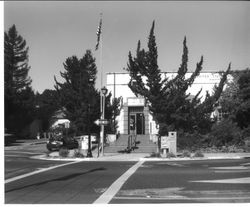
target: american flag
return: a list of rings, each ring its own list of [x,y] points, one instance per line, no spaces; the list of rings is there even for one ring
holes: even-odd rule
[[[95,50],[97,50],[99,46],[101,31],[102,23],[102,19],[101,17],[100,21],[97,31],[96,35],[97,33],[97,41]]]

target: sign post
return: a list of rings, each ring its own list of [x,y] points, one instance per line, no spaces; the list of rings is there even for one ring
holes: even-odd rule
[[[163,154],[165,158],[166,156],[166,149],[169,148],[168,142],[167,138],[169,137],[166,136],[162,136],[161,139],[161,149],[163,149]]]
[[[109,123],[110,122],[106,119],[97,119],[94,123],[99,126],[101,126],[101,134],[100,132],[101,137],[100,135],[101,140],[102,152],[102,157],[104,154],[104,126],[108,125]],[[99,155],[99,143],[98,145],[98,157]]]
[[[109,124],[109,121],[106,119],[97,119],[94,123],[99,126],[104,125],[105,126]]]

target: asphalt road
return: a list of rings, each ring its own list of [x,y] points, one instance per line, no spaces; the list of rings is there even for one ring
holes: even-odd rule
[[[38,174],[34,175],[5,184],[5,203],[12,204],[28,204],[32,203],[39,204],[89,204],[94,202],[105,190],[129,168],[135,163],[131,162],[80,162],[61,167]]]
[[[5,154],[4,152],[5,157],[4,162],[5,180],[13,177],[27,173],[44,168],[46,168],[57,165],[62,163],[59,161],[50,161],[33,159],[30,157],[41,154],[45,154],[47,151],[46,146],[45,144],[31,145],[25,144],[25,142],[19,141],[18,141],[17,142],[5,147]]]
[[[88,204],[93,203],[107,192],[111,190],[115,194],[109,202],[113,204],[128,203],[195,203],[230,202],[250,202],[250,184],[249,180],[250,164],[250,159],[243,159],[239,160],[219,160],[197,161],[155,162],[145,162],[133,173],[126,179],[122,178],[121,186],[120,190],[114,183],[122,177],[137,162],[77,162],[73,163],[37,174],[30,176],[5,184],[5,204],[27,204],[31,203],[38,204]]]
[[[42,160],[32,159],[31,156],[47,152],[46,145],[26,145],[23,143],[17,143],[14,145],[5,147],[5,204],[77,204],[106,203],[118,204],[125,203],[218,203],[243,203],[250,203],[250,159],[185,161],[166,161],[134,162],[130,161],[116,162],[77,162]],[[26,174],[30,172],[29,176],[21,176]]]
[[[221,203],[250,202],[250,159],[243,159],[239,160],[218,160],[196,161],[161,162],[146,162],[131,176],[115,196],[110,203],[174,203]]]

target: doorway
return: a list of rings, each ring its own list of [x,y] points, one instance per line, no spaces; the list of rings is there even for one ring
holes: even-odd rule
[[[145,125],[144,121],[145,123],[144,114],[142,113],[130,113],[129,116],[129,134],[135,133],[136,134],[140,135],[145,134]]]

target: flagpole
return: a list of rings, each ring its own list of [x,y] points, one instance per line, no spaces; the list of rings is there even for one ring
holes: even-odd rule
[[[102,57],[103,41],[102,35],[103,35],[101,30],[100,37],[100,64],[101,80],[100,97],[100,105],[101,119],[103,120],[105,117],[104,113],[105,109],[105,94],[102,94],[103,82],[103,74]],[[101,143],[101,148],[102,152],[101,155],[104,156],[104,125],[101,125],[100,135]],[[101,12],[100,16],[101,22],[102,20],[102,14]]]
[[[102,61],[102,43],[103,45],[102,40],[102,33],[100,36],[100,63],[101,77],[101,89],[103,86],[103,76]],[[102,14],[101,17],[102,19]]]

